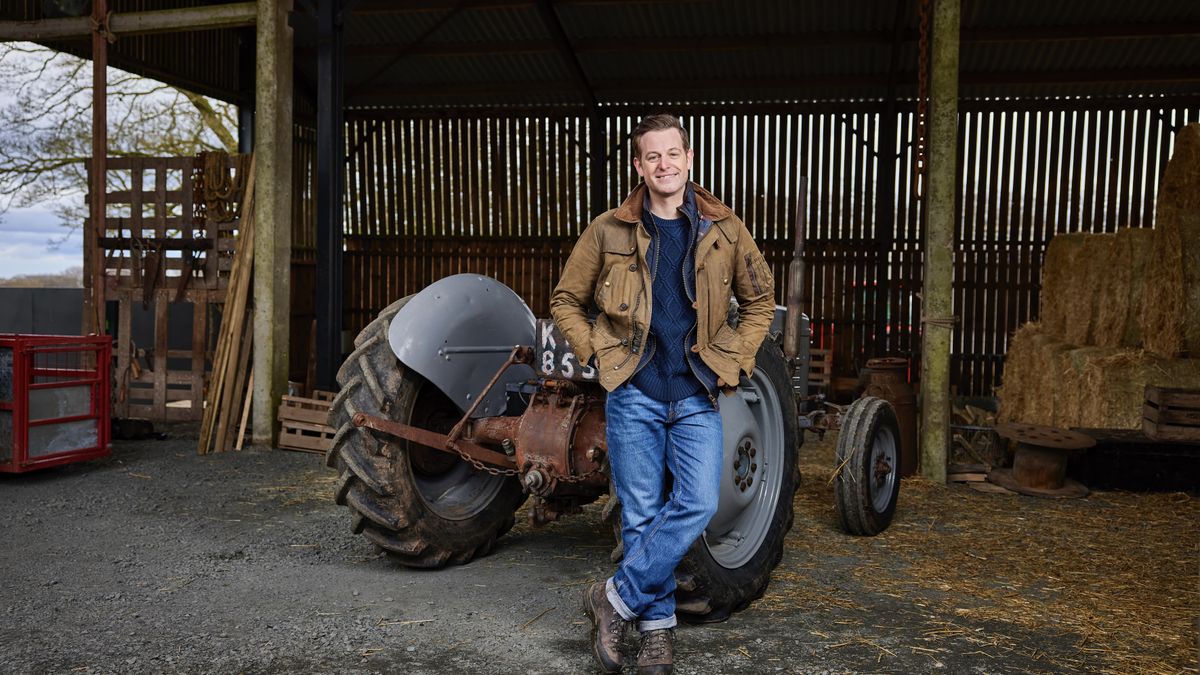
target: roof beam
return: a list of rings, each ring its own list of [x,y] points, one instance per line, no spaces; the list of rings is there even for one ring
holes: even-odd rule
[[[805,75],[794,78],[716,78],[683,80],[631,79],[592,81],[592,87],[599,99],[622,92],[683,91],[707,90],[733,92],[749,89],[775,89],[786,91],[830,90],[834,93],[843,88],[879,86],[881,96],[888,79],[886,74],[862,75]],[[1071,84],[1183,84],[1200,83],[1200,71],[1186,68],[1139,69],[973,72],[962,73],[960,83],[972,85]],[[468,95],[473,96],[519,94],[525,95],[575,93],[580,90],[576,80],[522,80],[518,81],[495,81],[459,84],[443,83],[379,83],[376,91],[363,91],[363,96],[375,99],[405,99],[415,97]],[[916,81],[916,72],[909,71],[899,74],[900,81],[910,85]]]
[[[800,79],[780,78],[764,79],[746,78],[724,79],[662,80],[655,79],[596,81],[592,85],[599,98],[608,93],[635,91],[691,91],[704,89],[731,90],[750,88],[811,89],[815,87],[878,85],[882,87],[886,84],[886,75],[871,76],[817,76]],[[388,99],[403,99],[422,96],[450,96],[468,95],[475,96],[521,94],[525,95],[575,93],[580,91],[576,80],[523,80],[519,81],[494,81],[458,84],[446,83],[379,83],[377,91],[364,92],[364,97]]]
[[[1093,26],[1017,28],[964,30],[962,42],[972,44],[1018,44],[1091,40],[1117,40],[1156,39],[1200,36],[1200,22],[1179,22],[1168,24],[1128,24]],[[831,46],[890,45],[895,37],[893,31],[819,31],[792,34],[704,38],[703,47],[706,51],[739,51],[773,49],[789,49]],[[532,54],[553,52],[558,48],[554,40],[497,41],[425,43],[413,46],[364,45],[347,47],[348,56],[391,56],[399,54],[410,56],[463,57],[503,54]],[[656,37],[652,40],[643,38],[587,38],[570,41],[574,54],[599,54],[634,50],[656,52],[688,52],[698,48],[694,37]],[[904,42],[914,42],[919,38],[915,31],[905,30],[902,38]],[[316,51],[310,47],[300,51]]]
[[[1200,71],[1193,68],[1138,68],[1133,69],[1054,70],[1050,71],[1009,71],[961,73],[961,82],[965,84],[1000,85],[1051,84],[1179,84],[1200,83]]]
[[[175,9],[135,12],[113,13],[109,19],[109,32],[118,37],[158,33],[242,27],[256,25],[256,7],[254,2],[237,3]],[[48,41],[92,36],[91,16],[82,17],[54,18],[35,21],[0,21],[0,41]]]
[[[397,15],[447,11],[460,4],[460,0],[407,0],[401,4],[394,0],[361,0],[354,10],[354,14],[373,15]],[[578,6],[587,5],[601,6],[651,4],[711,3],[711,0],[557,0],[557,4]],[[534,7],[538,0],[467,0],[473,9],[529,9]]]
[[[1121,40],[1200,36],[1200,21],[1180,21],[1164,23],[1132,23],[1060,26],[1045,26],[963,29],[963,42],[976,43],[1012,43],[1055,42],[1089,40]]]

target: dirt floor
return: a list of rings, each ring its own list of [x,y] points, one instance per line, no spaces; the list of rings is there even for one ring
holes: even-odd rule
[[[20,476],[0,476],[0,647],[6,672],[234,672],[593,673],[579,596],[585,585],[608,574],[611,542],[594,507],[582,516],[538,529],[520,523],[492,555],[464,566],[423,573],[398,567],[349,530],[350,514],[330,501],[334,475],[313,455],[276,451],[196,457],[194,432],[177,428],[166,441],[118,442],[107,460]],[[1094,493],[1085,500],[1048,501],[905,480],[893,528],[877,538],[852,538],[838,532],[828,477],[833,465],[829,440],[803,448],[804,482],[796,498],[796,524],[766,597],[723,624],[681,627],[677,652],[678,673],[862,672],[1196,672],[1200,499],[1188,494]]]

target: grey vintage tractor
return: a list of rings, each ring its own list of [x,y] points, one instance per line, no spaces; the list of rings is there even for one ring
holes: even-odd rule
[[[356,337],[354,350],[337,373],[340,388],[329,417],[337,432],[326,462],[340,471],[335,500],[352,510],[354,530],[407,566],[431,568],[464,563],[489,552],[514,523],[514,512],[529,498],[534,522],[553,521],[609,494],[603,390],[596,381],[595,369],[580,363],[551,321],[539,321],[513,291],[488,276],[462,274],[448,277],[388,306]],[[759,350],[754,374],[742,380],[735,394],[721,397],[725,463],[718,512],[677,569],[677,608],[683,619],[718,622],[763,595],[793,520],[793,496],[800,479],[797,459],[804,429],[842,428],[838,443],[837,509],[848,532],[874,535],[889,524],[898,494],[899,438],[895,413],[883,399],[863,398],[844,409],[807,394],[807,321],[795,307],[777,309],[777,321]],[[602,512],[619,532],[617,500],[610,496]]]

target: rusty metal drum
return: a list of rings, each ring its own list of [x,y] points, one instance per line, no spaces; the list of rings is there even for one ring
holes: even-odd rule
[[[900,433],[901,456],[900,461],[900,476],[911,476],[917,468],[916,409],[916,398],[907,376],[909,365],[908,359],[901,357],[883,357],[868,360],[861,378],[861,384],[864,388],[864,395],[880,398],[889,402],[895,410]]]

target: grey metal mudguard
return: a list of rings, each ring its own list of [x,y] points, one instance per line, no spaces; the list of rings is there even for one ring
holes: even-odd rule
[[[505,362],[515,345],[535,345],[535,317],[518,295],[497,280],[477,274],[459,274],[438,280],[415,295],[400,309],[389,326],[388,338],[392,350],[401,362],[430,381],[465,411]],[[537,376],[531,367],[518,364],[509,368],[488,394],[472,416],[483,417],[501,415],[506,407],[505,383],[526,381]]]

